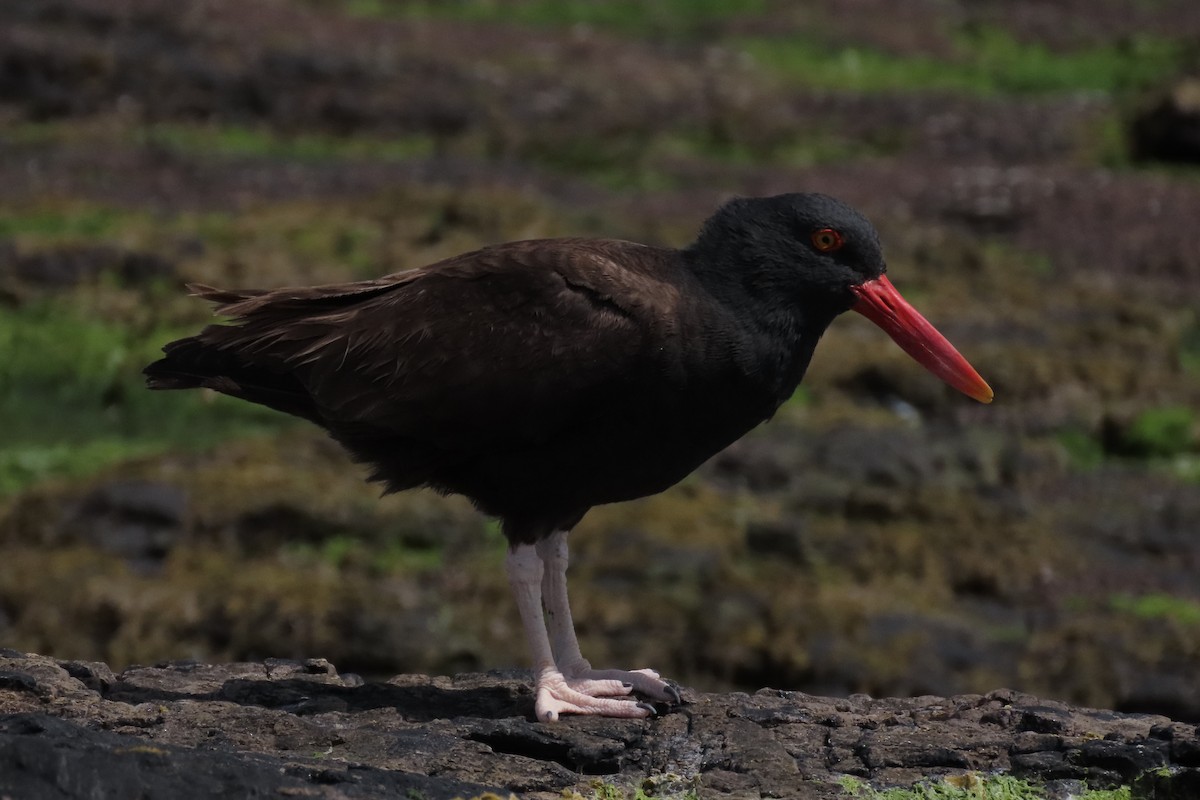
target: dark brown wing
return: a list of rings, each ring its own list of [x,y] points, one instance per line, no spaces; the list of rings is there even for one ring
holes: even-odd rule
[[[487,248],[408,273],[360,283],[264,292],[233,292],[199,287],[197,293],[220,304],[218,310],[236,324],[210,326],[199,335],[168,345],[165,358],[146,369],[153,387],[172,388],[201,385],[302,416],[335,430],[368,437],[374,430],[449,451],[546,440],[565,427],[582,424],[631,392],[648,391],[655,376],[672,367],[664,359],[674,336],[680,281],[686,279],[674,252],[619,241],[566,239],[519,242]]]

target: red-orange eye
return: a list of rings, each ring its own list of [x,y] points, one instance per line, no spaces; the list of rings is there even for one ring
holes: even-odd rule
[[[811,240],[815,248],[823,252],[831,252],[839,249],[844,245],[844,240],[842,236],[838,231],[831,228],[824,228],[813,232],[811,236]]]

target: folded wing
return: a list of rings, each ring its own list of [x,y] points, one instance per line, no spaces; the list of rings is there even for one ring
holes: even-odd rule
[[[519,446],[545,441],[647,390],[665,368],[663,342],[670,341],[677,294],[662,277],[678,267],[671,252],[618,241],[542,240],[496,246],[410,272],[365,282],[296,289],[233,291],[193,286],[194,293],[213,301],[232,324],[211,325],[197,335],[168,344],[163,358],[145,369],[151,389],[205,387],[302,417],[324,426],[366,460],[376,460],[354,445],[387,436],[419,452],[450,454],[502,445]]]

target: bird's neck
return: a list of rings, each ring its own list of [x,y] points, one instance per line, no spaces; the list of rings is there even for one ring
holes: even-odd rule
[[[740,369],[758,379],[777,405],[791,396],[803,377],[813,355],[816,344],[833,319],[844,310],[799,294],[795,285],[771,278],[782,273],[777,270],[762,270],[750,251],[728,247],[712,248],[700,242],[682,252],[693,274],[711,298],[724,308],[737,331],[740,342],[736,354]]]

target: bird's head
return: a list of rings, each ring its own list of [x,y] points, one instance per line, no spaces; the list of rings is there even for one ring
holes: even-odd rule
[[[693,248],[726,265],[745,264],[740,279],[755,283],[754,290],[792,296],[794,302],[834,315],[852,309],[878,325],[909,355],[946,383],[980,402],[990,403],[994,392],[965,359],[919,312],[906,302],[885,275],[886,266],[877,230],[860,212],[833,197],[815,193],[794,193],[762,198],[737,198],[726,203],[707,221]]]

